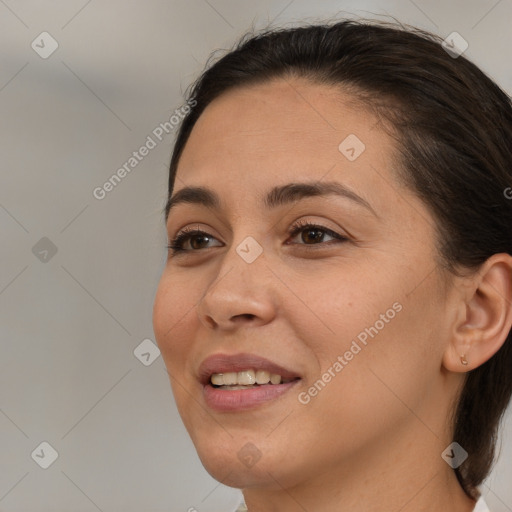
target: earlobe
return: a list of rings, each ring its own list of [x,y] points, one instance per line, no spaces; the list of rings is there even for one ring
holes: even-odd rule
[[[482,342],[472,337],[472,338],[468,336],[468,331],[463,334],[455,334],[452,338],[444,353],[442,362],[444,367],[451,372],[460,373],[465,373],[479,366],[482,362],[476,362],[474,347]]]
[[[467,372],[480,366],[490,359],[501,347],[508,337],[512,324],[512,256],[505,253],[499,253],[492,256],[482,265],[478,272],[466,279],[465,291],[461,295],[458,307],[460,313],[454,323],[450,342],[445,351],[443,358],[443,366],[451,372]]]

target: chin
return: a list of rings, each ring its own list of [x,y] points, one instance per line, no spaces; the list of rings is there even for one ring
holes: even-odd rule
[[[223,465],[213,461],[204,461],[201,459],[206,470],[213,478],[224,485],[235,488],[242,489],[256,487],[267,488],[274,487],[275,483],[267,471],[256,467],[248,468],[235,463],[231,465],[227,464]]]
[[[201,462],[208,473],[215,479],[225,485],[239,489],[251,487],[274,487],[276,483],[272,476],[277,476],[277,467],[281,474],[283,470],[283,459],[277,452],[276,447],[268,446],[263,447],[264,441],[259,442],[261,449],[256,446],[257,440],[251,441],[245,438],[230,437],[227,433],[220,442],[217,436],[199,439],[192,439]]]

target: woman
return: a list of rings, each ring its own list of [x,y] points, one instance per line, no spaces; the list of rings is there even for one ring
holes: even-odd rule
[[[242,489],[248,511],[438,511],[463,512],[487,510],[479,487],[493,464],[496,433],[512,392],[512,200],[512,107],[508,95],[450,45],[421,30],[386,23],[344,21],[332,24],[271,31],[242,40],[236,48],[206,70],[188,94],[194,105],[180,127],[171,162],[166,218],[170,252],[155,299],[153,320],[156,338],[165,361],[179,412],[208,473],[224,484]]]

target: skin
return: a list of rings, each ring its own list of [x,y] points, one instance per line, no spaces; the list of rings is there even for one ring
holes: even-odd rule
[[[197,121],[180,160],[174,192],[191,185],[205,186],[218,192],[224,208],[213,211],[197,204],[181,204],[171,211],[167,224],[169,240],[183,227],[197,227],[212,236],[201,245],[184,242],[189,251],[168,258],[155,299],[153,320],[155,335],[167,367],[177,407],[205,468],[212,476],[227,485],[242,488],[250,512],[341,511],[347,510],[416,512],[436,510],[470,512],[476,503],[463,492],[452,469],[440,455],[452,441],[448,417],[468,371],[484,363],[501,347],[512,324],[510,301],[511,256],[494,254],[477,273],[457,277],[447,274],[438,264],[434,219],[422,201],[400,184],[393,173],[393,142],[372,116],[358,108],[338,88],[285,78],[230,91],[212,102]],[[302,381],[278,399],[246,412],[214,412],[206,406],[197,377],[198,366],[209,354],[257,353],[299,373]],[[304,181],[337,181],[367,200],[376,214],[353,201],[338,196],[310,197],[268,211],[260,200],[272,186]],[[298,394],[306,391],[347,351],[358,334],[374,324],[397,302],[403,307],[308,404],[299,403]],[[349,238],[341,243],[327,234],[313,242],[306,229],[291,238],[286,231],[297,220],[311,221]],[[367,147],[356,160],[350,162],[337,147],[350,134],[355,134]],[[249,235],[261,245],[263,253],[250,264],[240,257],[235,248]],[[262,457],[249,468],[237,455],[249,441]],[[465,354],[469,365],[461,365],[460,355]]]

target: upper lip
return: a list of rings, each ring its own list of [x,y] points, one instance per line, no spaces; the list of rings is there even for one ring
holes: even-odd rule
[[[238,372],[251,369],[258,370],[265,370],[272,374],[277,374],[286,380],[292,380],[300,377],[297,373],[289,370],[267,359],[260,356],[248,353],[241,353],[232,355],[220,353],[209,356],[199,365],[199,379],[203,385],[208,384],[212,375],[218,373]]]

